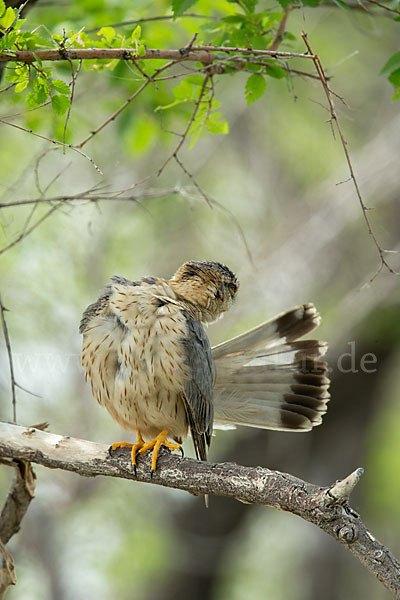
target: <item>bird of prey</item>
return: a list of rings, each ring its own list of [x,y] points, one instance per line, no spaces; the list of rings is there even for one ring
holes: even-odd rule
[[[327,364],[319,359],[326,352],[327,344],[316,340],[298,340],[319,325],[320,318],[312,303],[298,306],[233,339],[211,348],[203,325],[214,321],[231,307],[239,286],[236,276],[227,266],[215,261],[190,261],[183,264],[170,279],[145,277],[137,282],[114,275],[96,302],[87,307],[82,317],[80,331],[83,335],[82,364],[95,398],[125,430],[136,430],[136,444],[116,443],[111,447],[130,446],[132,466],[136,472],[137,457],[152,449],[152,475],[156,468],[158,453],[161,445],[178,451],[189,430],[193,441],[198,460],[206,460],[214,425],[241,425],[283,431],[307,431],[321,422],[329,397],[328,391]]]

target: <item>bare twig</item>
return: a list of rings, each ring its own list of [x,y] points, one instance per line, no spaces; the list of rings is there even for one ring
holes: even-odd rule
[[[312,523],[330,535],[346,548],[400,600],[400,563],[389,550],[370,533],[358,515],[350,506],[346,497],[335,498],[331,493],[339,484],[328,487],[322,487],[301,480],[291,475],[260,467],[246,467],[231,463],[209,463],[173,456],[167,451],[160,452],[156,473],[151,478],[150,455],[141,456],[136,476],[132,469],[130,449],[120,449],[110,457],[107,446],[69,437],[44,432],[34,428],[27,428],[0,422],[0,456],[34,462],[52,469],[59,468],[87,477],[102,476],[116,477],[183,490],[196,495],[212,494],[238,500],[245,503],[266,506],[290,512]]]
[[[23,200],[7,202],[0,202],[0,208],[23,206],[47,203],[49,204],[58,203],[67,203],[79,201],[95,202],[102,201],[112,201],[139,202],[145,199],[159,198],[169,195],[183,193],[179,187],[169,188],[168,189],[143,192],[139,194],[121,195],[126,194],[127,190],[122,190],[101,194],[95,193],[95,189],[78,193],[74,195],[66,195],[46,198],[42,197]]]
[[[281,43],[282,42],[285,31],[287,20],[289,15],[290,7],[288,7],[284,12],[283,18],[282,19],[280,23],[275,37],[270,47],[270,50],[277,50]]]
[[[145,78],[150,80],[150,81],[154,86],[157,92],[159,89],[159,88],[153,77],[149,75],[145,72],[134,58],[132,58],[131,61],[132,63],[135,67]]]
[[[398,16],[400,15],[400,11],[392,8],[376,0],[366,0],[369,4],[378,6],[379,7],[389,12]]]
[[[125,21],[122,22],[112,23],[107,26],[115,28],[122,27],[134,24],[139,24],[149,22],[169,20],[175,20],[174,15],[168,15],[164,16],[158,16]],[[216,20],[220,17],[209,15],[204,15],[189,13],[185,13],[178,18],[196,18],[206,20]],[[85,30],[87,34],[99,31],[103,27],[101,26],[91,29]]]
[[[164,71],[170,67],[175,63],[169,62],[158,69],[157,69],[151,77],[149,76],[143,84],[111,115],[93,131],[77,145],[73,147],[78,149],[80,149],[98,133],[111,122],[129,106],[129,105],[160,73]]]
[[[57,140],[41,135],[31,130],[10,122],[3,120],[5,119],[0,119],[0,123],[3,123],[10,126],[45,140],[55,145],[71,149],[87,159],[100,174],[103,174],[99,167],[96,164],[91,157],[90,157],[79,149],[81,148],[70,144],[66,144]]]
[[[0,295],[0,307],[2,328],[6,347],[9,365],[10,379],[11,388],[12,408],[12,415],[13,421],[15,424],[17,420],[16,413],[16,389],[17,385],[15,377],[13,362],[13,358],[10,339],[6,322],[5,313],[7,310],[4,305]]]
[[[24,239],[55,211],[62,206],[62,201],[53,206],[41,217],[31,226],[27,229],[22,231],[13,241],[6,246],[0,249],[0,255],[16,245],[23,239]]]
[[[368,232],[372,239],[380,257],[380,265],[370,281],[372,282],[384,267],[392,274],[397,274],[395,270],[390,266],[385,257],[386,252],[379,243],[372,228],[368,215],[368,209],[363,199],[355,174],[345,138],[339,121],[336,112],[333,101],[331,92],[327,83],[326,76],[318,55],[314,54],[310,44],[306,33],[302,31],[302,37],[313,59],[314,64],[324,90],[328,103],[331,123],[334,124],[339,135],[352,181],[359,201]]]
[[[179,151],[182,147],[188,135],[192,125],[195,119],[202,101],[205,94],[208,82],[209,82],[210,76],[206,75],[200,90],[199,96],[195,103],[194,109],[184,131],[181,135],[181,138],[174,151],[168,157],[164,162],[157,172],[157,176],[160,176],[163,171],[172,158],[176,158]]]
[[[66,134],[67,128],[71,113],[74,97],[76,81],[82,65],[82,61],[80,61],[76,72],[74,68],[73,61],[69,59],[68,61],[70,65],[71,71],[71,81],[70,85],[71,89],[70,99],[70,103],[65,120],[63,132],[63,138],[62,140],[65,145]],[[64,152],[65,154],[65,147]]]

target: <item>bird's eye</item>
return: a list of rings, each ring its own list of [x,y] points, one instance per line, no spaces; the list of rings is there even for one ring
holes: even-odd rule
[[[235,284],[231,283],[232,284],[228,284],[228,287],[227,285],[230,294],[232,298],[235,296],[237,290],[237,286]]]

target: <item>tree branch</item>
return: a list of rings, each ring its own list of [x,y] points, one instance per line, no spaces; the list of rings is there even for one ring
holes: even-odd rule
[[[0,456],[34,462],[49,468],[58,468],[89,477],[101,475],[129,479],[187,491],[196,495],[210,494],[224,496],[249,504],[258,504],[288,511],[314,524],[343,544],[347,548],[400,600],[400,562],[369,532],[357,513],[348,505],[348,496],[358,481],[362,471],[357,470],[346,479],[328,488],[305,482],[291,475],[259,467],[246,467],[231,463],[209,463],[172,456],[166,451],[161,453],[156,473],[150,477],[150,456],[145,456],[140,459],[136,478],[132,470],[130,460],[130,450],[120,448],[110,457],[107,446],[65,436],[48,433],[35,429],[0,422]]]
[[[72,49],[51,49],[31,51],[27,50],[5,50],[0,53],[0,61],[32,63],[38,60],[44,61],[109,59],[132,60],[160,59],[180,62],[185,61],[200,62],[204,64],[210,64],[215,60],[219,60],[224,57],[212,54],[215,52],[222,52],[227,55],[232,54],[240,54],[278,58],[299,58],[312,59],[313,57],[306,53],[300,53],[272,50],[260,50],[234,47],[212,46],[193,46],[189,48],[173,49],[146,49],[145,54],[141,56],[137,55],[134,49],[125,48],[94,48]]]
[[[16,584],[16,579],[13,559],[5,545],[13,535],[19,531],[21,522],[34,495],[35,483],[35,476],[29,462],[21,460],[0,459],[1,463],[15,468],[15,477],[9,493],[0,516],[0,597],[2,599],[8,587]]]

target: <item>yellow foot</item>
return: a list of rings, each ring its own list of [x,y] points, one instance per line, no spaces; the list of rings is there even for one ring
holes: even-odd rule
[[[139,430],[136,430],[137,436],[137,440],[136,444],[129,443],[125,442],[118,442],[112,444],[110,450],[115,450],[122,447],[127,447],[131,448],[131,460],[133,467],[134,472],[136,476],[137,469],[136,456],[138,452],[145,444],[145,443]]]
[[[138,451],[139,455],[143,455],[147,451],[153,449],[152,457],[151,474],[151,478],[156,469],[158,454],[161,446],[165,446],[171,450],[179,450],[183,456],[184,454],[181,445],[176,443],[172,443],[167,440],[167,430],[162,430],[158,436],[151,441],[147,443],[143,443],[141,447]]]

